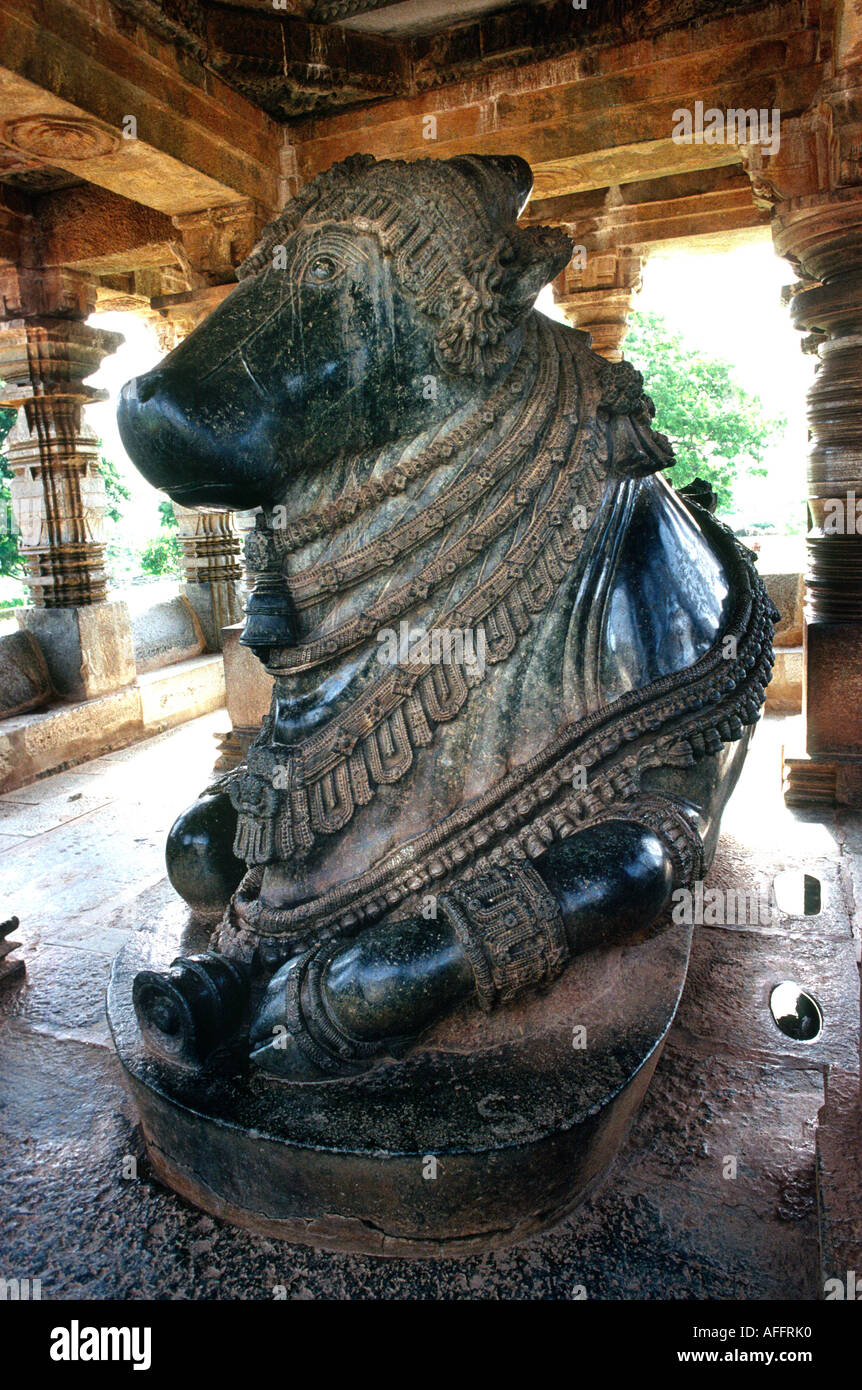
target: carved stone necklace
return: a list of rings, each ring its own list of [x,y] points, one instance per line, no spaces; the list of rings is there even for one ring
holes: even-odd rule
[[[526,461],[491,511],[404,584],[388,587],[384,595],[331,633],[284,650],[270,668],[276,675],[324,663],[415,612],[416,606],[487,552],[533,506],[531,519],[517,539],[512,538],[500,563],[437,619],[437,626],[448,630],[485,628],[487,662],[502,662],[531,623],[529,615],[547,606],[579,549],[585,532],[567,513],[576,499],[589,513],[597,506],[608,480],[603,468],[578,466],[583,439],[577,439],[579,383],[570,337],[544,319],[538,329],[542,361],[536,385],[509,436],[493,451],[480,478],[457,482],[440,498],[430,520],[423,510],[399,532],[398,553],[406,553],[431,529],[437,531],[454,508],[464,511],[467,498],[487,490],[489,476],[499,476]],[[236,853],[249,864],[291,859],[311,850],[320,836],[336,834],[373,795],[376,785],[398,781],[413,763],[414,750],[432,742],[434,727],[455,717],[482,676],[456,660],[445,665],[415,658],[386,668],[339,716],[290,749],[274,744],[272,715],[249,752],[247,767],[230,778],[229,791],[239,815]],[[357,582],[350,554],[338,588]],[[543,506],[534,506],[543,486],[549,491]]]
[[[290,747],[276,742],[270,713],[244,767],[222,779],[239,815],[235,852],[251,866],[219,932],[220,948],[249,955],[265,937],[285,948],[377,918],[432,883],[456,873],[488,846],[496,855],[535,856],[554,838],[637,791],[636,741],[649,730],[651,746],[666,747],[654,732],[686,706],[679,703],[704,664],[660,683],[566,729],[550,741],[546,756],[512,772],[490,791],[392,853],[362,876],[291,908],[265,905],[259,895],[266,864],[300,863],[327,837],[336,836],[380,787],[402,779],[439,725],[455,719],[485,675],[456,659],[443,665],[415,656],[387,668],[322,727]],[[655,471],[673,460],[662,437],[651,433],[639,376],[626,363],[614,369],[587,353],[570,332],[540,319],[537,333],[539,364],[532,391],[514,426],[485,460],[483,478],[510,479],[491,508],[406,583],[394,586],[331,632],[280,652],[275,674],[313,667],[362,644],[383,626],[413,614],[421,603],[464,571],[473,578],[435,620],[440,627],[484,630],[488,665],[504,661],[552,601],[582,550],[590,523],[614,479]],[[389,566],[458,514],[468,512],[476,493],[469,473],[438,493],[431,517],[419,514],[380,538]],[[374,571],[373,542],[326,565],[314,564],[289,580],[301,604],[319,601],[328,583],[346,590]],[[755,681],[763,676],[765,618],[759,611],[738,616],[741,672]],[[750,709],[756,718],[758,703],[748,695],[728,701],[714,737],[738,737]],[[589,791],[573,798],[566,776],[574,747],[588,748],[581,761],[596,764]],[[663,806],[664,833],[687,855],[685,825]],[[721,706],[724,689],[735,689],[730,665],[722,661],[722,688],[707,684],[713,701]],[[499,558],[489,573],[482,562],[496,543]],[[627,741],[633,744],[632,756],[616,756]],[[727,563],[745,569],[734,550]]]

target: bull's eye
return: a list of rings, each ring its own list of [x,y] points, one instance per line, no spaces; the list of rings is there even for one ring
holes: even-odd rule
[[[311,262],[306,273],[308,279],[315,283],[324,283],[334,278],[337,272],[337,266],[334,260],[327,256],[318,256]]]

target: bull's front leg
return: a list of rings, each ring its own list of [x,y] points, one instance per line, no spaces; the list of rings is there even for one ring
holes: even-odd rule
[[[367,1067],[378,1056],[396,1053],[438,1018],[469,997],[487,1010],[532,986],[548,984],[575,954],[650,926],[667,907],[678,876],[671,851],[658,834],[636,821],[616,819],[594,825],[551,847],[533,865],[492,872],[438,897],[434,919],[410,918],[370,926],[349,943],[329,942],[289,961],[273,976],[252,1027],[252,1063],[269,1072],[300,1081],[349,1074]]]

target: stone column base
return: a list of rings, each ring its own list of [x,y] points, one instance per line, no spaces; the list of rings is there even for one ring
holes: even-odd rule
[[[839,806],[862,809],[862,757],[833,759],[823,756],[811,756],[804,754],[785,755],[783,759],[783,783],[785,804],[789,806]]]
[[[58,695],[79,700],[91,699],[131,685],[137,679],[129,611],[125,602],[108,601],[75,608],[27,608],[18,618],[19,626],[35,637],[43,653],[53,687]]]

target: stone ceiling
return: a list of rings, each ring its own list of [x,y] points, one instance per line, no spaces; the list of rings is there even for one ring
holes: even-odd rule
[[[430,0],[233,0],[114,0],[117,8],[186,51],[273,117],[282,121],[304,113],[327,114],[390,97],[408,97],[504,67],[509,69],[601,42],[647,38],[718,15],[761,9],[749,0],[647,0],[634,4],[619,0],[589,0],[584,9],[574,10],[570,0]]]

